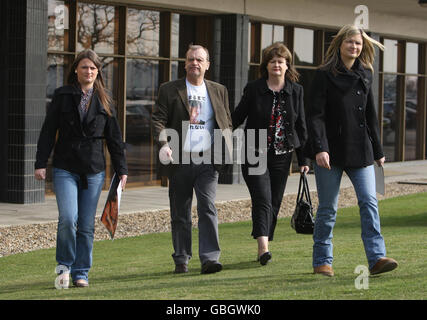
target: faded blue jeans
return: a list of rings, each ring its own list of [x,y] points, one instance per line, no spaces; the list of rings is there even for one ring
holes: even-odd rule
[[[57,235],[56,260],[59,265],[67,266],[74,282],[80,279],[88,280],[88,273],[92,265],[92,251],[94,238],[96,209],[104,181],[105,176],[105,172],[101,172],[96,174],[87,174],[88,188],[82,189],[80,183],[80,175],[57,168],[53,168],[53,184],[59,212]]]
[[[340,185],[343,172],[345,171],[352,183],[357,196],[361,222],[361,235],[369,266],[371,269],[380,258],[385,257],[386,253],[385,244],[380,229],[380,221],[378,209],[378,202],[376,196],[375,174],[373,165],[367,167],[357,168],[343,168],[332,166],[330,170],[321,167],[314,163],[315,176],[319,201],[315,222],[313,238],[314,242],[313,249],[313,267],[327,264],[332,266],[333,256],[333,246],[332,241],[334,224],[335,225]]]

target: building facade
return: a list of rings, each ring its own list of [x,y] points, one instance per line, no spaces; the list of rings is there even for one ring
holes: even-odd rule
[[[363,6],[352,0],[299,1],[281,0],[247,0],[225,1],[191,0],[113,1],[39,0],[5,0],[1,13],[3,41],[0,46],[3,58],[0,62],[1,75],[0,144],[1,151],[0,174],[0,202],[31,203],[44,201],[44,195],[52,192],[50,169],[46,183],[34,179],[34,163],[38,135],[55,88],[64,85],[73,60],[78,52],[87,48],[95,50],[104,62],[103,73],[106,84],[112,95],[126,144],[129,169],[128,186],[160,185],[165,182],[158,174],[158,156],[151,134],[151,113],[160,83],[184,77],[185,53],[190,43],[205,45],[210,51],[211,65],[207,78],[221,83],[228,87],[231,109],[239,102],[243,89],[248,81],[257,78],[263,48],[276,41],[283,41],[293,53],[296,66],[301,75],[301,81],[307,95],[315,69],[320,65],[333,35],[345,24],[358,22],[375,38],[385,44],[386,50],[378,53],[375,65],[374,91],[377,102],[382,139],[387,161],[421,160],[426,158],[427,46],[427,7],[421,6],[418,0],[366,0]],[[240,183],[239,167],[235,165],[219,179],[221,183]],[[107,187],[113,170],[107,155]]]

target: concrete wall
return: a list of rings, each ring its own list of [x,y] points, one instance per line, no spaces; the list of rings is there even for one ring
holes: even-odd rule
[[[356,15],[353,11],[358,4],[365,4],[369,10],[369,30],[381,35],[397,37],[404,39],[427,41],[427,7],[420,7],[417,0],[313,0],[214,0],[159,0],[155,1],[135,0],[123,0],[119,2],[149,6],[212,13],[228,13],[245,14],[254,19],[299,25],[326,27],[337,29],[343,25],[354,22]]]

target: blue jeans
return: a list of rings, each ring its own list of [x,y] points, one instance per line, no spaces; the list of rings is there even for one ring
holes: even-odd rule
[[[315,221],[313,238],[314,242],[313,249],[313,267],[327,264],[332,266],[333,256],[333,246],[332,241],[334,224],[335,225],[340,185],[343,172],[344,170],[352,182],[357,196],[361,222],[361,235],[370,269],[374,266],[378,259],[386,255],[385,243],[380,231],[380,222],[376,192],[375,177],[373,165],[367,167],[357,168],[343,168],[332,166],[330,170],[320,167],[315,162],[314,167],[319,203]]]
[[[88,273],[92,263],[92,251],[94,238],[96,209],[104,181],[105,176],[105,172],[101,172],[96,174],[87,174],[88,189],[82,189],[80,183],[80,176],[62,169],[57,168],[53,168],[53,184],[57,202],[59,214],[57,234],[57,238],[56,259],[58,264],[67,266],[70,270],[73,281],[81,279],[88,280]]]

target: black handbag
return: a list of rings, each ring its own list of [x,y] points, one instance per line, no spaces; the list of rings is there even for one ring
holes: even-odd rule
[[[297,198],[296,203],[296,207],[291,219],[291,225],[294,230],[298,233],[305,234],[313,234],[314,228],[313,206],[312,205],[309,190],[308,182],[305,173],[301,173],[300,178]]]

